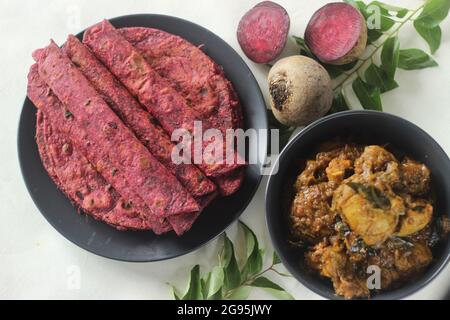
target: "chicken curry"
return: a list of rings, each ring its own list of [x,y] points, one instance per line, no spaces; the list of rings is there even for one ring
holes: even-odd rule
[[[290,225],[294,238],[307,244],[306,261],[311,268],[332,281],[336,294],[348,298],[369,297],[372,291],[368,283],[368,266],[376,266],[380,271],[380,284],[377,291],[397,286],[421,273],[432,261],[432,249],[448,229],[448,220],[441,220],[435,217],[433,210],[433,199],[430,188],[430,171],[425,165],[407,157],[399,160],[385,147],[377,145],[364,145],[349,143],[332,143],[320,149],[313,159],[307,161],[303,170],[297,178],[294,186],[295,196],[290,209]]]

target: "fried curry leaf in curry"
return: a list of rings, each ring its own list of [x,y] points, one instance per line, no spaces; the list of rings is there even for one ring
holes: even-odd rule
[[[373,205],[376,208],[382,209],[386,209],[390,207],[390,201],[389,199],[384,193],[374,186],[354,182],[350,182],[346,184],[356,191],[363,194],[365,198],[369,200]]]

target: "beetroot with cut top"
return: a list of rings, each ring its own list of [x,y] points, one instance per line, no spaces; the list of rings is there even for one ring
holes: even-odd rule
[[[325,63],[337,65],[347,64],[353,62],[363,53],[366,46],[367,38],[367,29],[364,17],[357,9],[350,5],[345,3],[330,3],[316,11],[309,22],[305,32],[305,42],[315,56],[320,60]]]
[[[282,6],[270,1],[265,1],[258,4],[246,13],[239,22],[237,33],[238,41],[243,51],[249,59],[257,63],[267,63],[279,56],[285,46],[290,24],[290,20],[287,12]]]

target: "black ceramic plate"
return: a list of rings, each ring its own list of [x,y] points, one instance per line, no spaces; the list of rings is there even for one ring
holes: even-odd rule
[[[223,232],[228,226],[240,216],[254,195],[261,180],[260,170],[262,163],[249,165],[246,169],[245,179],[241,188],[232,196],[216,200],[203,212],[190,231],[178,238],[173,232],[158,237],[151,232],[119,231],[84,214],[78,214],[76,209],[70,202],[56,187],[42,165],[35,140],[35,117],[36,109],[30,100],[25,98],[19,126],[18,139],[19,158],[23,176],[29,192],[38,208],[51,225],[70,241],[91,252],[106,257],[119,260],[139,262],[163,260],[182,255],[195,250]],[[233,83],[241,101],[245,120],[245,128],[267,129],[267,119],[264,101],[257,83],[251,72],[239,55],[226,43],[216,35],[199,25],[174,17],[150,14],[120,16],[109,20],[116,27],[154,27],[178,35],[196,45],[203,44],[205,53],[222,66],[228,79]],[[247,156],[252,153],[267,154],[265,150],[249,148]],[[266,140],[261,144],[266,146]]]
[[[434,206],[434,215],[450,215],[450,159],[438,144],[426,133],[415,125],[403,119],[387,113],[370,111],[351,111],[334,114],[321,119],[310,125],[296,135],[283,150],[278,159],[279,170],[276,175],[271,175],[268,182],[266,193],[266,218],[273,245],[283,263],[293,276],[310,289],[323,296],[330,299],[339,298],[335,294],[330,280],[326,279],[311,271],[309,267],[304,263],[304,251],[289,245],[289,231],[288,212],[294,195],[292,188],[301,168],[301,160],[309,159],[314,151],[320,143],[328,141],[336,137],[348,137],[366,144],[386,144],[397,156],[408,155],[414,159],[427,165],[431,172],[432,188],[435,192],[436,200]],[[383,291],[379,294],[372,297],[376,299],[399,299],[409,295],[420,289],[430,282],[446,265],[450,257],[450,239],[433,248],[433,261],[427,269],[421,275],[396,289]]]

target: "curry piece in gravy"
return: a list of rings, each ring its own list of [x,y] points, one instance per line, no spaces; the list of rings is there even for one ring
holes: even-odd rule
[[[432,259],[431,247],[435,245],[441,230],[435,227],[432,201],[430,195],[430,172],[426,166],[408,158],[399,161],[394,155],[383,147],[378,145],[332,144],[316,154],[314,159],[307,161],[304,169],[297,178],[294,187],[296,194],[292,203],[290,213],[291,229],[294,237],[308,243],[306,260],[311,268],[325,277],[331,278],[336,294],[347,298],[362,297],[369,297],[371,293],[367,284],[367,266],[376,265],[381,272],[381,289],[386,289],[397,285],[419,274],[428,266]]]

